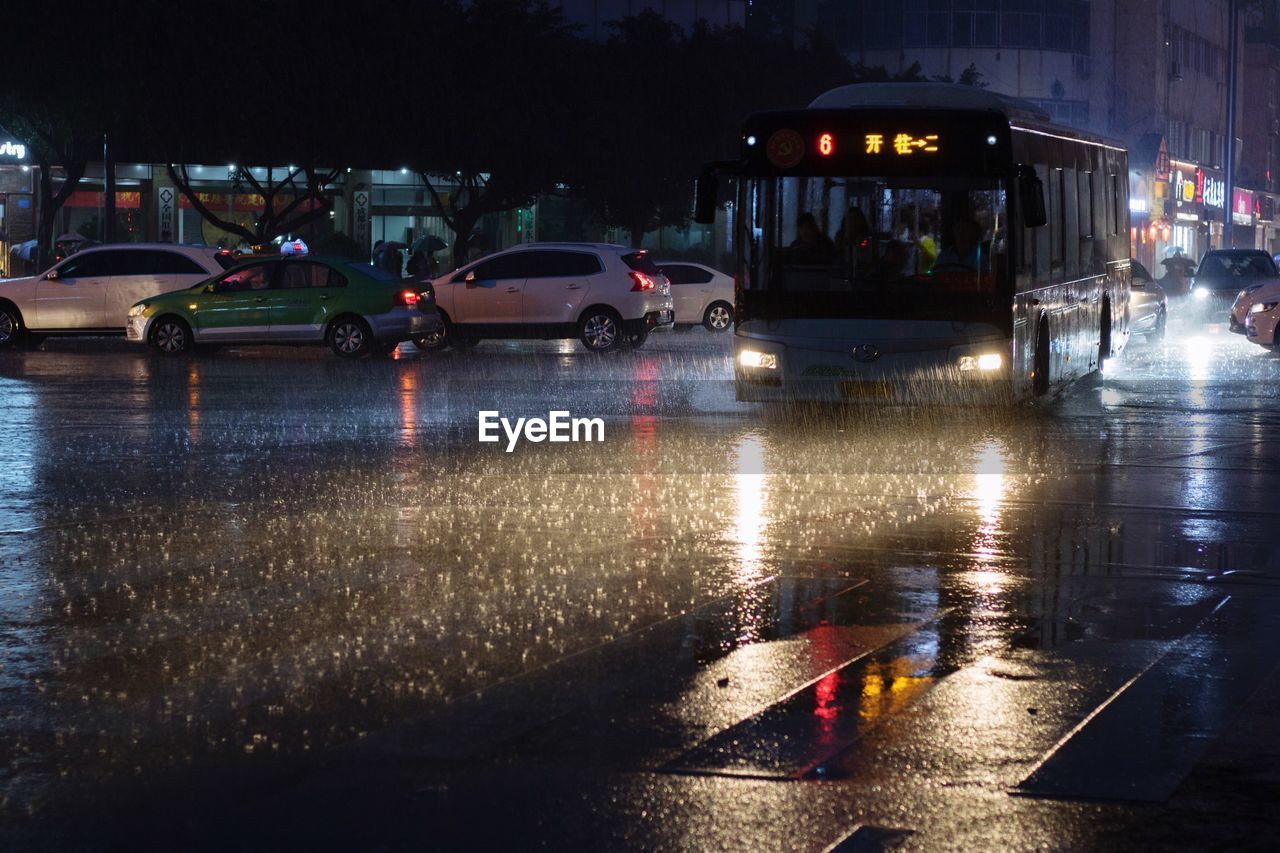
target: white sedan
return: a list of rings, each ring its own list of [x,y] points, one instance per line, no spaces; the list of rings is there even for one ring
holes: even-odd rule
[[[1280,282],[1269,284],[1241,293],[1233,310],[1233,316],[1243,303],[1247,306],[1242,310],[1244,333],[1249,341],[1273,350],[1280,348],[1277,332],[1277,326],[1280,321]]]
[[[734,282],[732,277],[704,265],[685,261],[658,261],[657,265],[671,282],[671,291],[675,305],[675,320],[677,327],[684,326],[701,325],[713,332],[724,332],[732,327],[734,312]]]
[[[45,272],[35,276],[0,280],[0,349],[20,345],[35,346],[46,337],[57,335],[123,335],[130,306],[144,298],[189,287],[224,270],[219,251],[213,248],[157,243],[153,244],[114,244],[95,246],[73,254]]]

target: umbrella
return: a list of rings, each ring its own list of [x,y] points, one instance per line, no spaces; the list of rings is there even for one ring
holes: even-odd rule
[[[12,246],[11,253],[24,261],[31,261],[36,253],[38,242],[34,239]]]
[[[88,238],[80,234],[72,232],[69,232],[57,238],[55,242],[68,243],[86,242]]]
[[[414,241],[410,250],[415,253],[420,251],[427,252],[443,251],[447,248],[447,244],[439,237],[431,234],[427,234]]]

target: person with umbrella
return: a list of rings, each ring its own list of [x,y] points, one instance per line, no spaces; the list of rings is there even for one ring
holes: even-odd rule
[[[1181,296],[1190,293],[1191,278],[1194,273],[1195,265],[1191,259],[1178,253],[1161,261],[1161,263],[1166,269],[1165,275],[1157,281],[1169,296]]]
[[[411,248],[412,253],[408,266],[409,275],[419,281],[428,281],[438,277],[440,272],[438,263],[434,257],[433,253],[448,248],[443,240],[434,235],[427,234],[414,241]]]

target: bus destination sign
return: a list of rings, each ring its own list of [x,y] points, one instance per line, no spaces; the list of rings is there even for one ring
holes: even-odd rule
[[[921,137],[916,137],[910,134],[900,132],[892,135],[892,141],[890,146],[885,146],[889,135],[878,133],[866,133],[865,138],[865,154],[879,154],[886,150],[892,150],[896,155],[903,156],[910,155],[917,152],[930,153],[935,153],[939,151],[938,141],[939,134],[927,134]]]
[[[1008,124],[998,116],[962,114],[941,110],[911,113],[895,110],[865,111],[826,109],[755,114],[745,125],[742,136],[742,167],[747,174],[881,175],[944,174],[986,174],[1004,169],[1003,162],[1007,154]]]

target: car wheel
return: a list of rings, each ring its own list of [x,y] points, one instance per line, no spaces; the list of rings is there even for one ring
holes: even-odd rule
[[[16,346],[19,342],[23,335],[21,318],[15,307],[4,306],[0,310],[0,349],[6,349]]]
[[[450,332],[449,325],[446,321],[430,332],[412,338],[414,345],[420,350],[428,352],[439,352],[451,346],[453,336]]]
[[[596,308],[585,313],[579,322],[579,337],[583,344],[589,351],[601,353],[615,350],[622,341],[621,319],[616,312],[608,308]]]
[[[1165,337],[1167,324],[1167,311],[1161,310],[1159,314],[1153,331],[1147,336],[1147,340],[1151,342],[1156,342],[1163,341]]]
[[[346,358],[356,358],[367,354],[373,350],[375,342],[368,324],[361,318],[348,316],[339,318],[329,327],[328,342],[335,355]]]
[[[704,327],[712,332],[726,332],[733,324],[733,308],[729,303],[722,301],[717,301],[708,306],[704,316],[703,323]]]
[[[155,350],[163,355],[174,356],[186,354],[191,350],[193,343],[191,330],[187,323],[178,317],[170,316],[158,318],[153,325],[150,336],[150,343]]]

